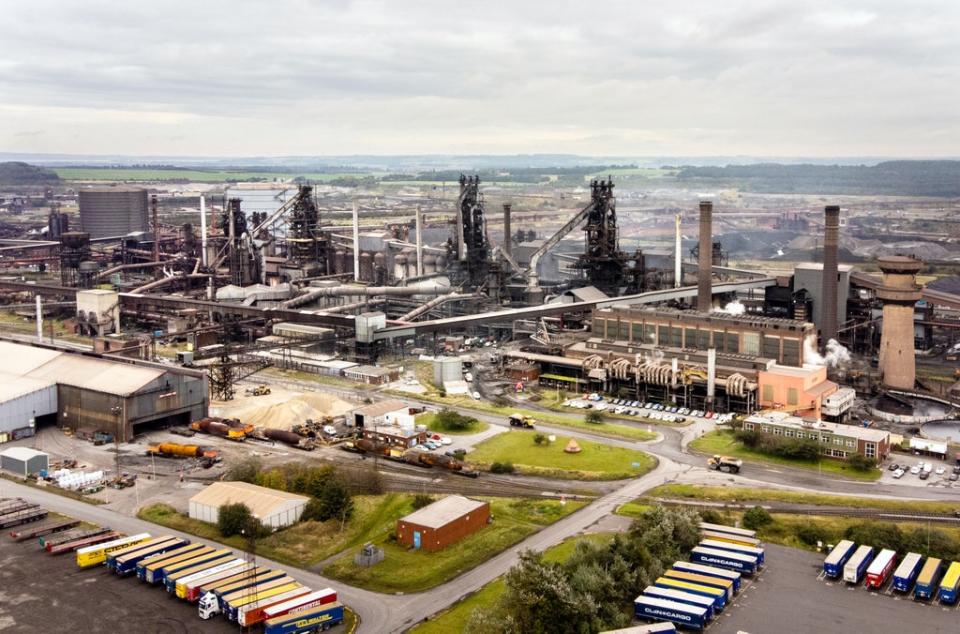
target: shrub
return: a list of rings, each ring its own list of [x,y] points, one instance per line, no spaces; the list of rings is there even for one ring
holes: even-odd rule
[[[515,470],[513,464],[509,462],[494,462],[490,468],[490,473],[501,474],[512,474]]]
[[[539,446],[547,443],[548,439],[546,435],[538,432],[533,437],[533,442]]]
[[[445,408],[436,414],[435,419],[435,424],[437,428],[449,431],[466,431],[475,427],[479,421],[476,418],[464,415],[458,412]]]
[[[412,505],[414,510],[418,510],[433,503],[433,497],[424,493],[419,493],[414,496],[412,501]]]
[[[250,509],[244,503],[236,503],[223,505],[219,508],[217,525],[218,529],[222,536],[228,537],[244,533],[249,534],[259,534],[259,527],[254,525],[260,523],[254,518]],[[252,529],[258,529],[251,533],[250,530]]]
[[[854,470],[864,472],[872,470],[876,468],[877,464],[875,460],[864,456],[860,454],[851,454],[848,459],[847,462]]]
[[[816,524],[807,522],[796,528],[796,535],[799,540],[805,544],[810,546],[814,546],[821,541],[826,541],[827,537],[826,532]]]
[[[760,437],[759,433],[753,430],[739,430],[734,433],[735,438],[749,448],[756,448],[760,442]]]
[[[465,459],[466,455],[466,450],[464,449],[456,449],[453,453],[455,458],[462,461]]]
[[[742,522],[744,527],[751,530],[758,530],[772,523],[773,519],[769,512],[761,506],[755,506],[744,513]]]
[[[254,484],[261,469],[263,465],[258,457],[246,457],[235,464],[227,473],[227,480],[240,481]]]
[[[603,422],[603,416],[601,412],[596,410],[591,410],[585,415],[585,420],[587,423],[598,424]]]

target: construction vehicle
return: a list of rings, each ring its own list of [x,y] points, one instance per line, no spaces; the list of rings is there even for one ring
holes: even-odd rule
[[[726,456],[715,455],[707,459],[707,467],[713,470],[731,473],[739,473],[743,464],[742,460]]]
[[[246,388],[245,395],[250,396],[258,396],[267,395],[271,394],[271,389],[266,385],[261,385],[251,388]]]
[[[515,413],[510,415],[509,420],[509,424],[513,427],[518,427],[526,429],[533,429],[537,421],[531,417]]]

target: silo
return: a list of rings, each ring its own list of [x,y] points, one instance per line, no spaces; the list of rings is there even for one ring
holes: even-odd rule
[[[337,248],[334,252],[334,274],[342,274],[345,272],[344,267],[344,263],[345,253],[342,248]]]
[[[406,277],[407,257],[403,252],[394,257],[394,279],[398,281],[403,279]]]
[[[141,187],[92,187],[79,190],[79,206],[81,229],[93,238],[120,236],[139,231],[149,232],[147,191]]]
[[[360,261],[360,280],[370,282],[373,280],[373,255],[369,252],[362,252],[359,259]],[[377,255],[383,256],[379,252]]]

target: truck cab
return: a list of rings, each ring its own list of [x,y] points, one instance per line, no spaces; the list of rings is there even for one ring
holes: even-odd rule
[[[742,460],[730,457],[718,455],[714,455],[708,459],[707,463],[709,468],[718,471],[730,473],[738,473],[742,467],[743,462]]]
[[[220,613],[221,611],[219,600],[214,592],[208,592],[201,597],[198,603],[198,614],[201,619],[207,620]]]

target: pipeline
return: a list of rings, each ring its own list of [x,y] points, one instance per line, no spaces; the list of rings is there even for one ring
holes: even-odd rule
[[[454,292],[448,294],[439,296],[433,299],[405,314],[398,319],[401,321],[411,321],[424,314],[430,310],[445,303],[453,301],[461,301],[469,299],[479,298],[482,296],[477,293],[462,293]]]
[[[140,263],[121,264],[104,270],[97,274],[97,279],[104,279],[115,273],[126,270],[145,268],[152,268],[168,264],[170,262],[144,262]]]
[[[283,302],[280,306],[285,309],[301,306],[321,297],[358,296],[372,297],[381,295],[388,296],[406,296],[431,294],[436,295],[450,292],[448,287],[373,287],[350,285],[343,285],[334,287],[313,289],[305,294]]]
[[[209,279],[212,274],[189,274],[185,275],[177,275],[156,280],[141,286],[131,291],[132,294],[136,294],[145,292],[178,281],[193,279]]]
[[[345,304],[337,306],[323,308],[321,312],[328,313],[340,313],[347,312],[358,309],[380,305],[386,303],[386,299],[373,299],[369,300]]]

